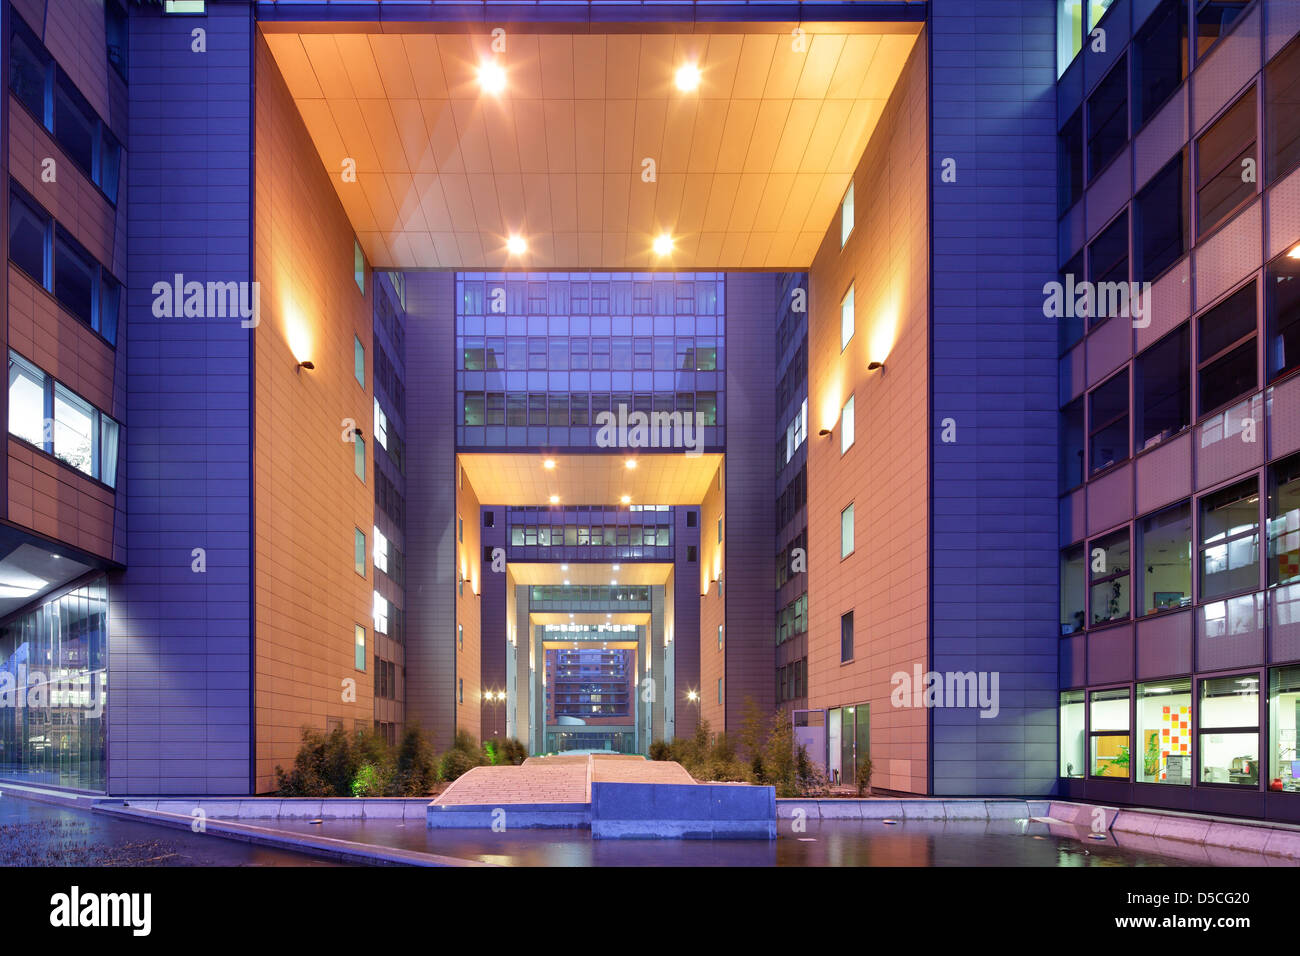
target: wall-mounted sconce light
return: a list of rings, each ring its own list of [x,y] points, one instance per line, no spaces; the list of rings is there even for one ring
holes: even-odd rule
[[[819,436],[828,436],[832,435],[832,430],[828,428],[821,428],[818,433]]]
[[[869,363],[867,368],[871,371],[884,369],[884,363],[877,361],[873,361]]]
[[[304,369],[309,370],[314,370],[314,363],[308,360],[303,360],[298,363],[297,368],[299,372]]]

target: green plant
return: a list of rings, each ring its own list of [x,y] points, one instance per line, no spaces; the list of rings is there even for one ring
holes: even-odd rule
[[[1116,756],[1097,765],[1094,776],[1107,776],[1110,767],[1122,768],[1125,772],[1121,775],[1127,778],[1130,764],[1130,747],[1126,743],[1121,745]]]
[[[870,789],[873,764],[870,756],[865,756],[859,761],[856,775],[857,795],[860,797],[870,793]]]
[[[407,796],[423,796],[430,792],[437,777],[437,758],[430,743],[418,725],[413,724],[407,726],[397,747],[393,785],[393,794]]]
[[[353,797],[378,796],[383,795],[384,789],[382,777],[380,772],[375,765],[367,762],[360,766],[351,784],[351,793]]]
[[[650,746],[648,755],[650,760],[661,761],[668,761],[673,759],[673,749],[670,743],[662,739],[653,741]]]
[[[806,747],[800,744],[796,752],[796,786],[801,796],[808,796],[826,794],[829,790],[829,784],[827,776],[820,766],[809,757]]]
[[[444,782],[454,781],[469,770],[486,764],[487,758],[485,751],[467,731],[461,730],[456,732],[451,748],[440,757],[438,764],[438,779]]]
[[[498,742],[498,752],[501,763],[511,765],[520,765],[529,757],[526,745],[516,738],[506,738]]]
[[[1160,760],[1160,751],[1158,735],[1153,732],[1148,738],[1144,758],[1144,774],[1149,777],[1155,776],[1159,772]]]

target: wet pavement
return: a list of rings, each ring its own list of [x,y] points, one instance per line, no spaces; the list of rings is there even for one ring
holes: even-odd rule
[[[74,809],[0,796],[0,866],[330,866],[329,861],[302,854],[246,844],[214,836],[112,818],[84,809]]]

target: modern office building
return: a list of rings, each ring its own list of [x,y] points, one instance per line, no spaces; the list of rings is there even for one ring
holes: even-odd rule
[[[9,373],[0,511],[0,778],[112,794],[267,793],[306,728],[373,727],[392,739],[417,723],[443,748],[456,734],[519,737],[535,753],[596,748],[644,754],[653,740],[740,729],[748,712],[786,710],[833,778],[848,781],[870,756],[875,788],[909,795],[1042,794],[1300,821],[1300,4],[1281,0],[916,0],[700,3],[3,0],[8,95],[0,101],[0,157],[9,266],[0,294]]]

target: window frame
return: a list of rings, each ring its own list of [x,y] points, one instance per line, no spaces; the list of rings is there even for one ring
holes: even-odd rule
[[[1085,778],[1089,780],[1114,780],[1132,784],[1134,778],[1133,767],[1133,732],[1134,721],[1133,712],[1134,694],[1133,685],[1126,683],[1116,686],[1103,686],[1088,689],[1086,698],[1087,738],[1087,748],[1085,752],[1086,768]],[[1123,778],[1096,773],[1095,737],[1117,737],[1122,733],[1126,734],[1129,757],[1128,774]],[[1093,717],[1093,706],[1098,695],[1107,694],[1114,694],[1123,690],[1127,704],[1127,715],[1126,728],[1096,728]],[[1103,699],[1118,700],[1117,696]]]
[[[854,182],[851,175],[849,183],[841,200],[840,207],[840,247],[842,251],[851,236],[855,227],[854,188]],[[847,231],[845,227],[847,222]]]
[[[1087,428],[1085,452],[1088,470],[1084,481],[1092,480],[1131,460],[1133,453],[1132,407],[1133,403],[1132,385],[1129,365],[1125,366],[1089,390],[1085,409]],[[1097,437],[1122,421],[1126,422],[1126,453],[1100,466],[1093,461],[1093,444]],[[1094,415],[1095,397],[1104,389],[1121,379],[1125,380],[1125,398],[1123,410],[1098,424]]]
[[[1191,147],[1195,165],[1192,225],[1197,243],[1202,243],[1209,237],[1232,221],[1241,211],[1259,196],[1262,177],[1260,168],[1259,85],[1257,80],[1221,110],[1199,135],[1192,138]],[[1214,186],[1222,175],[1235,166],[1239,172],[1242,155],[1254,151],[1255,178],[1248,193],[1219,215],[1215,221],[1207,224],[1203,222],[1202,194]],[[1222,127],[1239,107],[1244,107],[1249,99],[1251,106],[1249,113],[1253,138],[1246,144],[1236,144],[1226,154],[1229,158],[1223,162],[1208,176],[1202,173],[1202,144]]]
[[[1259,502],[1260,485],[1258,472],[1253,472],[1196,496],[1193,518],[1197,565],[1193,582],[1197,603],[1201,605],[1222,602],[1234,597],[1255,593],[1260,590],[1259,579],[1262,556],[1260,547],[1263,530],[1260,525]],[[1254,582],[1240,587],[1207,593],[1205,565],[1207,549],[1223,546],[1226,555],[1231,553],[1231,544],[1254,537],[1256,573]],[[1235,501],[1247,500],[1252,494],[1257,498],[1254,524],[1233,533],[1225,532],[1222,536],[1207,542],[1205,534],[1207,501],[1240,488],[1243,495]],[[1213,574],[1226,573],[1232,570],[1229,562],[1222,570]],[[1253,492],[1247,489],[1247,485],[1253,485]]]
[[[1261,674],[1261,668],[1248,668],[1196,677],[1192,728],[1195,741],[1196,786],[1242,792],[1258,791],[1265,778],[1259,755],[1264,728],[1259,716],[1260,703],[1267,704],[1265,675]],[[1203,737],[1216,734],[1253,734],[1256,740],[1255,767],[1255,784],[1204,780],[1205,766]],[[1254,725],[1225,726],[1214,725],[1207,726],[1204,719],[1205,686],[1213,682],[1235,680],[1239,682],[1254,677],[1255,685],[1256,721]]]
[[[850,394],[841,410],[841,432],[840,453],[842,458],[855,444],[855,394]]]
[[[856,329],[855,283],[851,282],[848,287],[840,302],[840,338],[841,344],[840,351],[841,355],[853,339]],[[847,338],[845,334],[846,327],[848,332]]]
[[[1194,347],[1196,360],[1194,385],[1197,397],[1195,422],[1199,425],[1205,420],[1223,412],[1260,389],[1260,376],[1258,352],[1258,342],[1251,342],[1258,337],[1259,325],[1259,307],[1257,278],[1253,273],[1250,279],[1227,292],[1207,308],[1192,317],[1196,325]],[[1205,391],[1202,386],[1202,377],[1209,368],[1226,359],[1249,343],[1254,363],[1254,385],[1208,409],[1203,404]],[[1240,294],[1253,287],[1255,292],[1251,297],[1253,317],[1249,330],[1208,356],[1203,355],[1201,350],[1202,324],[1221,309],[1225,308]]]
[[[10,348],[8,353],[10,374],[15,366],[29,376],[40,375],[43,387],[42,394],[43,417],[41,427],[41,443],[35,443],[9,429],[9,421],[5,424],[9,436],[87,479],[116,493],[117,472],[121,462],[123,430],[122,424],[60,380]],[[85,471],[56,453],[57,416],[55,399],[62,392],[72,400],[66,404],[83,406],[90,410],[91,450],[90,454],[91,470]],[[110,471],[105,474],[104,449],[107,430],[114,430],[114,459]]]

